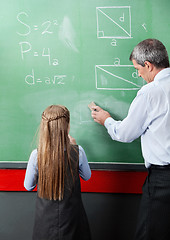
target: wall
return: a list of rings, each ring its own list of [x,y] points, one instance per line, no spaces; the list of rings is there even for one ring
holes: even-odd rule
[[[117,240],[132,240],[135,230],[138,211],[141,195],[139,194],[117,194],[87,193],[83,193],[82,196],[85,208],[88,218],[91,230],[92,236],[92,240],[114,239]],[[36,194],[35,192],[0,192],[0,207],[1,211],[0,218],[0,239],[7,240],[30,240],[32,235],[32,231],[34,219],[34,214]]]

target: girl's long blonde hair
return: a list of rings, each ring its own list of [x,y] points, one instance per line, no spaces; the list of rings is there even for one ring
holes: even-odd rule
[[[70,141],[68,135],[70,120],[70,114],[68,110],[65,106],[59,105],[52,105],[47,107],[43,113],[41,122],[40,127],[39,139],[38,154],[38,193],[39,197],[49,199],[62,200],[64,195],[64,187],[66,173],[68,166],[71,172],[73,178],[73,174],[70,157]],[[67,161],[64,161],[66,157]]]

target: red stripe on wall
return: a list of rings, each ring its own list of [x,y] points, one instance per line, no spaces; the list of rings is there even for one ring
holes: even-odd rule
[[[133,193],[138,194],[142,193],[142,186],[144,182],[147,175],[147,172],[142,172],[116,171],[112,171],[92,170],[92,174],[91,179],[87,181],[81,180],[81,184],[82,192],[86,192],[107,193]],[[0,169],[0,191],[26,191],[23,185],[24,181],[25,173],[25,169]]]
[[[93,170],[92,172],[92,176],[90,180],[86,182],[82,180],[82,191],[85,192],[91,192],[112,193],[130,193],[141,194],[142,192],[142,187],[144,182],[147,175],[147,172],[135,172],[115,171],[99,171]]]

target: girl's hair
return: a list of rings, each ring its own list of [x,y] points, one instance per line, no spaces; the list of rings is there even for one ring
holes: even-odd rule
[[[65,106],[59,105],[51,105],[45,109],[45,110],[42,114],[42,118],[40,126],[38,154],[38,193],[39,197],[48,199],[53,200],[51,199],[58,200],[62,200],[64,195],[64,188],[66,172],[69,167],[73,179],[73,173],[71,164],[70,153],[70,141],[68,135],[70,120],[70,114],[68,110]],[[64,160],[67,159],[67,161]]]

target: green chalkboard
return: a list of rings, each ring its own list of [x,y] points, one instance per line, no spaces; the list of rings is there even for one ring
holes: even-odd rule
[[[143,163],[140,146],[140,139],[128,144],[112,141],[107,133],[105,128],[93,122],[87,105],[92,101],[108,111],[117,119],[123,119],[127,114],[129,106],[140,87],[145,84],[143,80],[139,78],[129,59],[130,52],[139,41],[148,38],[158,38],[164,43],[170,53],[169,31],[170,27],[170,0],[145,0],[141,1],[127,0],[95,0],[91,1],[71,0],[58,1],[54,0],[15,0],[6,0],[0,2],[0,60],[1,64],[0,75],[0,162],[23,162],[27,161],[31,150],[36,146],[35,135],[39,125],[41,113],[50,104],[62,104],[68,107],[71,113],[71,135],[76,138],[78,144],[83,146],[87,154],[89,162],[124,163]]]

